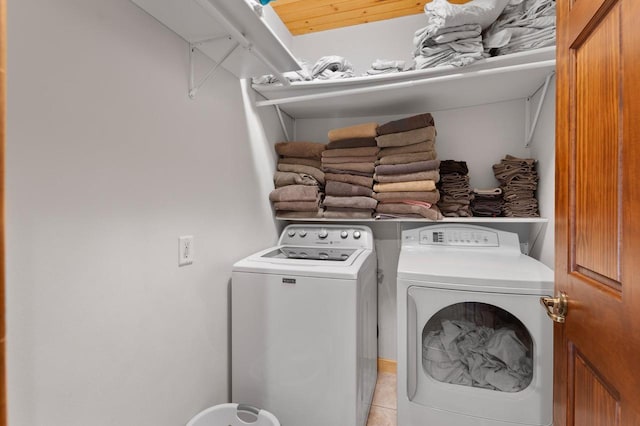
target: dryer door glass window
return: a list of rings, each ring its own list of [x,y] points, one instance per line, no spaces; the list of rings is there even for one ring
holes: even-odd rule
[[[476,387],[505,392],[518,392],[528,387],[533,378],[533,344],[531,336],[524,325],[515,316],[500,308],[489,304],[474,302],[465,302],[449,306],[436,313],[425,325],[422,335],[422,364],[424,372],[437,381],[458,385]]]

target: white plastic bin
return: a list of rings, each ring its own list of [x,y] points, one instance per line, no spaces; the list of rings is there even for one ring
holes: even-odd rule
[[[204,410],[195,416],[188,422],[186,426],[244,426],[248,425],[253,426],[280,426],[279,422],[274,415],[265,410],[260,409],[244,404],[228,403],[214,406]]]

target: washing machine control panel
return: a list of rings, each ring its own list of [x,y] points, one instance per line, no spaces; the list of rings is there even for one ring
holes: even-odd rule
[[[282,232],[279,243],[280,245],[299,246],[325,246],[373,249],[373,236],[370,228],[364,226],[328,225],[318,225],[308,224],[306,225],[290,225]]]
[[[452,246],[490,247],[499,247],[498,233],[484,230],[459,228],[451,227],[453,228],[428,229],[420,231],[420,244],[425,245]]]

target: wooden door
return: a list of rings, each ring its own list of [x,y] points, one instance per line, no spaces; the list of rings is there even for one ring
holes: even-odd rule
[[[570,425],[581,426],[640,425],[640,0],[558,0],[557,5],[558,41],[557,62],[556,241],[556,289],[567,293],[569,302],[565,325],[556,324],[554,329],[555,357],[554,414],[555,426]]]

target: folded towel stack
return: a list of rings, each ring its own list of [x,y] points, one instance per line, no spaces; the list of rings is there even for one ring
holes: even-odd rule
[[[500,16],[485,32],[483,40],[485,51],[493,56],[506,54],[555,45],[556,35],[556,0],[522,0],[517,2],[513,1],[508,4]]]
[[[269,198],[274,204],[277,216],[288,218],[309,218],[322,217],[320,206],[320,201],[325,182],[325,176],[321,168],[321,156],[326,147],[324,144],[312,142],[280,142],[275,145],[275,150],[280,156],[274,178],[275,189],[271,192]]]
[[[471,217],[472,213],[470,208],[470,204],[473,197],[469,183],[468,168],[465,161],[444,160],[440,164],[440,170],[441,178],[439,186],[441,197],[438,206],[445,217]]]
[[[379,201],[376,211],[376,218],[416,217],[434,220],[441,219],[441,214],[435,205],[439,199],[439,193],[435,187],[440,178],[438,170],[439,164],[435,147],[436,132],[433,118],[429,112],[386,123],[378,127],[376,141],[380,149],[375,169],[374,197]]]
[[[471,203],[471,209],[473,216],[484,217],[496,217],[501,216],[503,206],[502,189],[498,187],[497,188],[481,189],[473,189],[473,197]]]
[[[329,141],[327,148],[322,154],[322,168],[325,173],[326,185],[325,190],[326,196],[323,202],[325,208],[324,217],[346,219],[346,218],[359,219],[371,218],[377,202],[373,197],[373,173],[379,149],[375,140],[377,123],[367,123],[353,126],[331,130],[328,135]]]
[[[464,66],[484,57],[484,49],[482,41],[482,31],[491,25],[502,12],[510,0],[473,0],[464,4],[452,4],[445,0],[434,0],[425,4],[424,10],[428,21],[427,26],[417,31],[414,36],[413,42],[415,47],[414,54],[416,69],[420,69],[445,65]]]
[[[494,174],[500,183],[503,191],[504,206],[503,209],[504,216],[511,217],[539,217],[538,202],[535,197],[535,193],[538,183],[538,177],[535,167],[536,160],[532,159],[526,159],[508,155],[498,164],[493,165]]]

